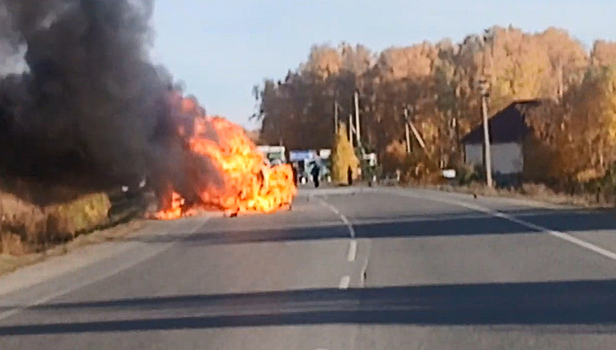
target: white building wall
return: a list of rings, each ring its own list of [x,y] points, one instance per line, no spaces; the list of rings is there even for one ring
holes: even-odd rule
[[[523,169],[523,156],[522,145],[517,143],[500,143],[500,144],[491,144],[491,156],[493,173],[509,174],[522,173]],[[466,162],[467,164],[478,165],[483,164],[483,144],[465,144]]]

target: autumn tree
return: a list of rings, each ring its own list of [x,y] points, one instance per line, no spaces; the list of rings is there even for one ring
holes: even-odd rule
[[[588,55],[581,43],[570,36],[569,33],[561,29],[550,27],[542,33],[537,36],[540,43],[547,52],[550,63],[550,78],[546,79],[547,94],[561,99],[568,89],[580,83],[588,63]]]
[[[613,65],[616,65],[616,42],[606,41],[602,40],[598,40],[594,42],[594,44],[591,53],[591,57],[590,59],[593,66],[598,67]]]
[[[348,138],[346,124],[341,124],[335,138],[335,141],[332,148],[332,178],[335,183],[342,184],[348,184],[347,172],[348,172],[349,167],[355,175],[359,162],[355,154],[355,152]]]
[[[601,175],[605,172],[606,166],[615,160],[616,144],[616,67],[600,67],[602,68],[591,69],[579,89],[579,94],[575,97],[573,114],[569,123],[571,128],[573,142],[569,145],[575,145],[575,152],[578,156],[579,172],[586,171],[595,171]]]
[[[339,51],[332,47],[325,45],[313,45],[310,50],[309,57],[306,63],[302,65],[302,69],[319,79],[324,80],[339,73],[342,66],[342,58]]]
[[[405,109],[411,110],[412,117],[421,128],[425,127],[431,130],[435,127],[432,122],[437,120],[431,118],[434,112],[433,85],[432,75],[438,59],[438,51],[434,45],[426,42],[408,47],[390,48],[382,52],[371,72],[371,93],[370,100],[373,104],[372,117],[364,126],[374,132],[373,144],[381,156],[392,141],[404,138]]]
[[[533,152],[527,155],[526,162],[536,166],[528,175],[535,178],[542,174],[562,183],[585,182],[603,176],[616,159],[616,69],[612,67],[601,67],[588,70],[581,84],[568,92],[561,101],[549,103],[531,114],[528,121],[533,130],[534,141]]]
[[[444,166],[460,166],[464,159],[460,139],[481,122],[479,91],[479,81],[485,77],[490,83],[489,111],[491,115],[516,100],[540,99],[546,102],[539,113],[528,119],[534,134],[545,153],[537,152],[538,164],[549,164],[549,169],[543,175],[556,179],[575,178],[588,169],[605,169],[611,160],[612,145],[608,136],[610,78],[612,73],[604,68],[616,62],[616,43],[596,41],[590,53],[565,30],[551,27],[540,33],[529,33],[518,28],[493,26],[480,34],[467,35],[459,44],[447,39],[435,43],[425,42],[399,47],[393,47],[374,53],[360,44],[312,45],[306,60],[280,80],[267,80],[254,91],[260,109],[253,117],[261,122],[261,142],[284,145],[291,149],[313,149],[329,147],[335,140],[334,105],[338,111],[339,121],[344,122],[354,113],[353,92],[359,91],[362,144],[378,155],[380,161],[390,169],[408,169],[416,174]],[[405,129],[405,110],[416,131],[411,134],[410,155],[407,151]]]
[[[486,38],[485,46],[483,50],[482,65],[485,64],[491,85],[491,102],[493,109],[498,110],[502,109],[514,100],[525,100],[545,96],[547,92],[543,83],[549,79],[550,69],[550,60],[547,50],[535,36],[525,33],[519,29],[511,27],[506,28],[494,27]]]
[[[346,117],[353,110],[352,95],[354,90],[360,86],[361,77],[372,64],[371,52],[359,44],[355,48],[346,43],[337,48],[325,45],[316,45],[311,48],[307,61],[301,64],[297,71],[290,71],[283,81],[266,80],[261,86],[255,87],[253,92],[259,104],[259,111],[253,117],[262,122],[262,140],[267,143],[282,143],[291,149],[326,148],[332,144],[335,129],[333,114],[334,102],[340,106],[341,118]]]

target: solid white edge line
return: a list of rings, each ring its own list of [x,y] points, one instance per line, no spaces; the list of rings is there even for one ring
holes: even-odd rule
[[[509,221],[534,230],[545,233],[603,256],[616,261],[616,253],[591,243],[578,238],[570,234],[564,232],[552,230],[546,227],[536,225],[501,212],[469,203],[457,201],[452,199],[437,198],[433,197],[415,195],[410,193],[390,192],[395,194],[434,201],[464,207],[473,210],[485,213],[489,215]]]
[[[339,289],[348,289],[350,285],[350,276],[348,275],[346,275],[342,277],[339,284]]]
[[[161,253],[178,242],[171,242],[154,250],[137,260],[133,261],[126,265],[123,265],[104,274],[99,275],[95,279],[82,283],[74,285],[42,298],[23,306],[19,307],[0,313],[0,321],[16,315],[30,308],[39,306],[49,301],[70,293],[111,277],[121,272],[137,265]],[[188,233],[189,235],[193,234],[203,226],[210,218],[208,217],[196,227]]]
[[[505,214],[497,215],[502,218],[529,228],[545,232],[555,237],[559,238],[568,242],[574,244],[591,251],[613,260],[616,260],[616,253],[603,248],[578,238],[570,234],[563,232],[552,230],[548,228],[532,224],[527,222]]]

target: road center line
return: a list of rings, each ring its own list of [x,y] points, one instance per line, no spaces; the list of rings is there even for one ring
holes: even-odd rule
[[[349,231],[351,238],[355,238],[356,234],[352,224],[348,218],[344,215],[334,206],[324,200],[320,198],[316,197],[320,204],[322,205],[338,216],[344,223],[347,227]]]
[[[346,275],[342,277],[339,284],[339,289],[348,289],[350,285],[350,276],[348,275]]]
[[[349,232],[351,239],[347,259],[348,262],[353,262],[356,260],[358,245],[356,238],[356,233],[352,224],[348,218],[343,214],[333,205],[318,197],[316,198],[320,204],[329,210],[340,218],[346,226]]]
[[[447,204],[460,206],[469,209],[485,213],[492,216],[506,220],[537,231],[546,233],[552,236],[560,239],[583,248],[608,258],[616,261],[616,253],[578,238],[568,233],[552,230],[546,227],[530,223],[499,211],[457,200],[425,196],[421,196],[410,193],[391,192],[398,195],[434,201]]]
[[[356,240],[352,240],[350,243],[350,246],[347,259],[349,263],[350,262],[354,262],[356,258],[357,252],[357,248],[358,244]]]

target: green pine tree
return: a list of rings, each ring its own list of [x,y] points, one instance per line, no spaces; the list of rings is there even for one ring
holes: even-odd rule
[[[349,166],[355,175],[359,162],[354,150],[347,137],[347,129],[345,125],[341,123],[332,148],[332,179],[335,183],[342,184],[348,184],[347,173]]]

